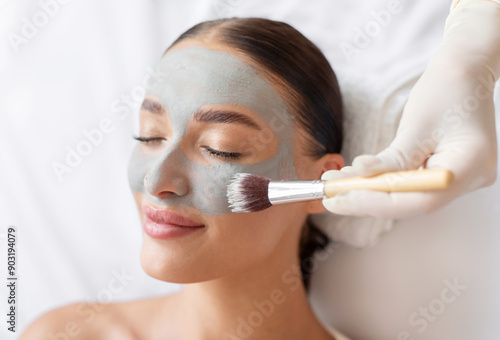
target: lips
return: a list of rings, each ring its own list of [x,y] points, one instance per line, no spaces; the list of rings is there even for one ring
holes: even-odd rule
[[[204,228],[204,225],[168,210],[156,209],[149,205],[143,205],[142,210],[144,214],[143,228],[145,233],[151,237],[159,239],[169,239],[182,236]]]

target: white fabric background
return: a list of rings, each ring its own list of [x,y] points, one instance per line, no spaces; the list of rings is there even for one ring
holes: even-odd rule
[[[401,103],[393,104],[389,90],[397,84],[422,71],[439,43],[450,1],[401,0],[403,10],[351,60],[347,60],[339,47],[342,42],[352,43],[355,31],[373,20],[370,11],[387,9],[390,0],[285,1],[205,0],[174,1],[150,0],[117,1],[67,0],[33,37],[15,51],[7,38],[9,33],[20,34],[26,20],[33,21],[43,9],[41,4],[51,2],[0,0],[0,229],[1,315],[6,311],[5,230],[11,224],[18,229],[18,330],[22,331],[34,318],[54,307],[76,301],[127,300],[163,294],[177,289],[176,285],[156,281],[144,274],[139,264],[141,237],[138,214],[127,184],[126,167],[132,146],[133,114],[141,100],[135,94],[165,49],[178,35],[197,22],[222,16],[257,16],[288,22],[308,37],[322,49],[341,79],[360,79],[360,101],[374,98],[401,111]],[[383,237],[377,246],[362,251],[341,247],[320,266],[313,282],[312,303],[322,320],[332,324],[353,339],[397,339],[401,331],[407,331],[416,339],[499,339],[500,297],[495,287],[500,287],[500,255],[498,249],[499,183],[493,187],[471,194],[428,216],[396,222],[395,230]],[[468,285],[467,290],[420,335],[407,321],[410,314],[440,295],[444,279],[456,278]],[[64,162],[68,151],[86,138],[83,132],[97,129],[103,119],[110,119],[114,128],[60,183],[51,166],[53,162]],[[116,290],[114,277],[123,270],[134,278]],[[13,339],[1,317],[0,339]],[[394,133],[394,122],[387,121],[387,137]],[[371,127],[368,123],[365,130],[351,133],[368,134]]]

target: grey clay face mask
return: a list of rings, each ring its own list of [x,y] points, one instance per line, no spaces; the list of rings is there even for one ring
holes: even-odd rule
[[[214,215],[226,214],[230,212],[227,201],[227,186],[231,178],[237,173],[244,172],[268,177],[273,180],[296,179],[296,175],[293,160],[293,125],[291,117],[282,98],[267,81],[258,75],[255,69],[232,54],[208,49],[198,46],[195,46],[167,53],[160,63],[162,79],[155,87],[148,90],[147,94],[154,96],[162,102],[172,125],[173,133],[163,153],[154,155],[145,153],[140,145],[136,145],[131,157],[128,168],[129,182],[133,191],[144,193],[147,200],[160,207],[187,207],[194,208],[205,214]],[[234,104],[244,106],[256,113],[271,129],[277,135],[279,143],[277,154],[268,160],[249,165],[225,163],[221,161],[213,165],[200,164],[187,158],[179,146],[190,120],[202,105],[224,103]],[[150,194],[165,187],[175,188],[175,193],[162,198]],[[240,128],[235,123],[234,128]]]

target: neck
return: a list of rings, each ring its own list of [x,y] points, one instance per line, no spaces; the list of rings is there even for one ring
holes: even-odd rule
[[[237,340],[242,339],[308,339],[320,338],[320,334],[324,336],[325,331],[319,323],[309,305],[302,281],[296,247],[291,247],[286,255],[282,248],[251,268],[226,276],[212,280],[184,285],[177,298],[176,324],[180,326],[182,334],[179,338],[200,340],[211,339]]]

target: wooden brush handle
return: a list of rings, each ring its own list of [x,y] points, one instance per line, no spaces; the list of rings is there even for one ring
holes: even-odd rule
[[[453,179],[453,174],[448,169],[425,169],[421,170],[417,170],[390,172],[368,177],[353,177],[334,180],[326,180],[324,190],[326,197],[331,197],[339,193],[354,190],[372,190],[388,192],[425,191],[444,189],[449,187]]]

